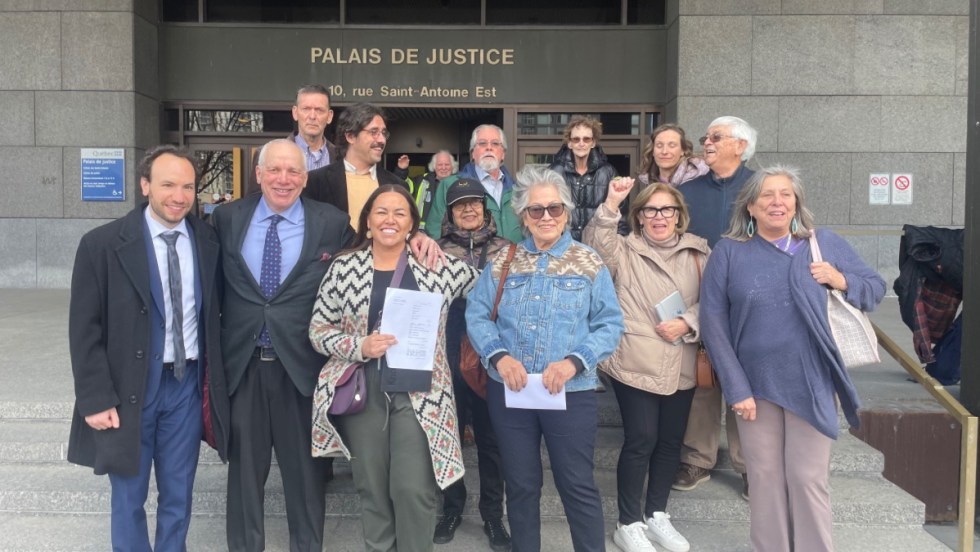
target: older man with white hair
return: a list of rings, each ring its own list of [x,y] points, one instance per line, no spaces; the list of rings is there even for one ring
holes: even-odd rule
[[[441,182],[459,171],[459,163],[449,150],[440,150],[431,157],[426,173],[418,177],[413,181],[407,178],[408,166],[408,158],[405,154],[399,158],[398,170],[392,172],[401,176],[400,170],[404,171],[405,177],[410,186],[410,190],[414,198],[421,217],[420,229],[425,230],[426,217],[431,208],[433,197],[438,190]],[[437,240],[440,236],[434,236]]]
[[[498,226],[498,235],[517,243],[524,239],[519,219],[510,206],[512,191],[514,181],[509,172],[503,164],[507,148],[507,143],[502,129],[496,125],[485,124],[477,127],[472,133],[470,143],[470,152],[471,162],[460,171],[458,176],[471,178],[481,183],[487,193],[486,208],[493,216]],[[446,213],[446,191],[456,179],[452,177],[444,179],[433,196],[431,208],[426,216],[425,232],[434,238],[440,238],[441,226]]]
[[[690,220],[688,232],[703,237],[712,248],[729,225],[733,201],[754,172],[744,164],[754,155],[758,132],[741,118],[725,115],[712,121],[700,142],[704,149],[704,159],[710,169],[708,173],[687,182],[679,187],[689,208]],[[710,479],[710,470],[715,467],[720,439],[722,398],[720,389],[697,389],[693,402],[681,454],[681,464],[672,488],[681,491],[693,490],[699,483]],[[743,477],[743,498],[748,499],[749,486],[736,425],[733,421],[725,425],[733,468]]]

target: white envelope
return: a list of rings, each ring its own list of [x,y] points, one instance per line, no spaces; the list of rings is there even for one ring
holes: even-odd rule
[[[508,408],[523,409],[554,410],[566,410],[566,399],[564,387],[557,395],[552,395],[544,385],[541,374],[528,374],[527,385],[520,391],[516,392],[504,385],[505,391],[505,404]]]

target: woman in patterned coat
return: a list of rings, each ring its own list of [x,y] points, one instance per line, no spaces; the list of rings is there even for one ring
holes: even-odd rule
[[[321,283],[310,326],[310,339],[315,349],[330,358],[322,368],[314,398],[312,446],[314,456],[344,456],[350,459],[354,482],[361,498],[363,531],[366,551],[421,551],[433,549],[432,537],[436,522],[437,492],[463,477],[464,470],[459,440],[451,376],[445,358],[445,323],[449,304],[472,287],[479,273],[462,261],[450,257],[439,271],[429,271],[410,257],[398,288],[431,292],[444,295],[431,380],[428,372],[390,369],[385,359],[385,351],[395,343],[394,336],[369,330],[375,327],[399,259],[406,256],[406,242],[418,232],[420,218],[414,202],[403,188],[384,184],[370,196],[361,215],[358,233],[351,251],[336,257]],[[364,362],[367,386],[367,405],[361,413],[328,417],[338,379],[352,362]]]

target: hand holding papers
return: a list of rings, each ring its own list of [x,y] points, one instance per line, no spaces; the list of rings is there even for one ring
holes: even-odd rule
[[[565,389],[552,396],[542,382],[542,374],[527,374],[527,385],[519,392],[512,391],[505,384],[505,405],[509,408],[551,410],[566,410]]]
[[[433,371],[435,350],[442,305],[444,298],[441,294],[392,288],[387,288],[380,331],[383,334],[393,334],[398,342],[386,351],[387,364],[392,368]]]

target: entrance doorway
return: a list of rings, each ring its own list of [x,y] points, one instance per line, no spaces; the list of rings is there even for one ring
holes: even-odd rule
[[[604,132],[600,143],[609,161],[620,175],[635,175],[639,168],[643,143],[661,119],[661,110],[653,106],[628,105],[612,107],[593,105],[567,106],[534,106],[512,105],[493,106],[400,104],[384,106],[391,135],[382,164],[389,170],[394,170],[401,155],[408,155],[410,160],[409,176],[415,177],[425,173],[433,153],[444,149],[454,153],[461,168],[469,162],[469,141],[473,129],[482,124],[493,124],[503,128],[508,147],[504,163],[512,173],[526,164],[550,164],[561,146],[564,127],[574,114],[588,114],[603,122]],[[272,139],[286,136],[294,130],[289,105],[233,106],[198,105],[178,102],[165,105],[164,141],[185,145],[197,155],[204,167],[198,198],[202,215],[208,214],[216,203],[237,199],[255,191],[254,170],[255,160],[262,145]],[[343,110],[343,106],[334,106],[335,120]],[[327,129],[328,139],[333,139],[334,126]]]
[[[622,176],[633,175],[637,172],[640,162],[641,143],[637,140],[610,140],[602,139],[600,145],[609,162],[616,170],[616,174]],[[548,166],[554,161],[555,155],[563,142],[560,138],[556,140],[549,140],[548,143],[524,141],[520,142],[519,155],[519,165],[531,164]]]
[[[389,106],[384,108],[387,116],[387,126],[391,133],[385,152],[384,165],[389,171],[396,167],[398,158],[402,155],[408,155],[410,160],[409,176],[413,178],[420,176],[428,171],[428,165],[433,155],[440,150],[449,150],[458,161],[461,168],[469,162],[469,142],[473,129],[484,124],[492,124],[503,128],[505,115],[502,108],[442,107],[415,107]]]

